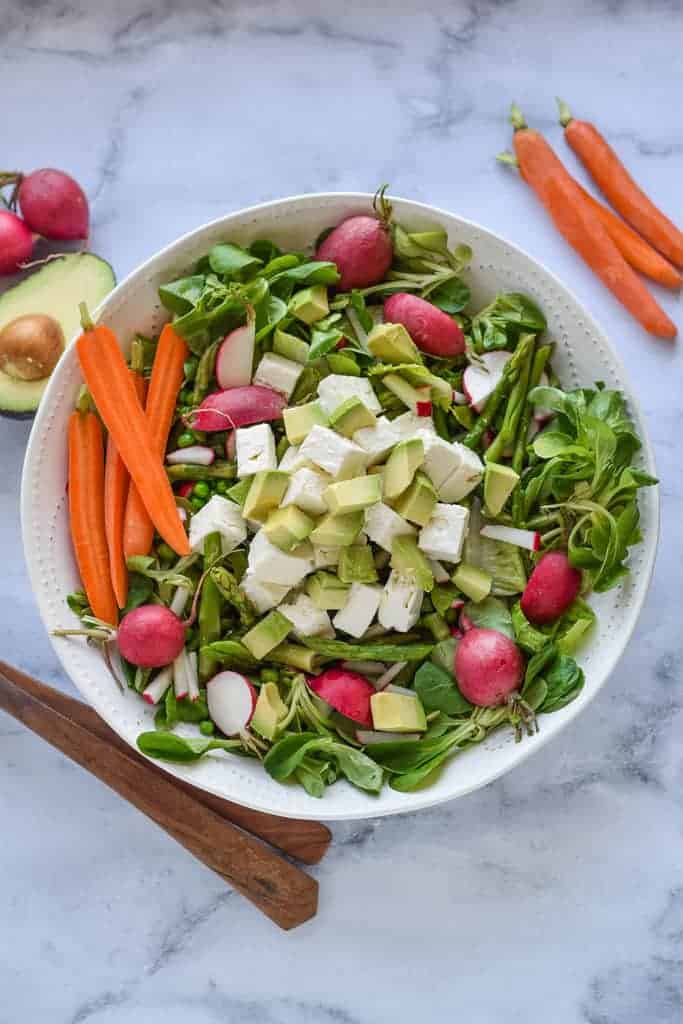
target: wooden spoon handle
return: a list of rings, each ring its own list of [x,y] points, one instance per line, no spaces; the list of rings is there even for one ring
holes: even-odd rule
[[[311,918],[317,911],[318,886],[316,881],[177,787],[171,779],[148,764],[109,744],[53,709],[43,704],[0,671],[0,707],[59,750],[92,773],[157,823],[200,860],[224,878],[280,927],[290,929]]]
[[[328,849],[331,839],[330,829],[318,822],[284,818],[246,808],[232,802],[208,793],[172,776],[174,785],[219,815],[295,858],[311,865],[319,862]],[[54,710],[75,722],[153,770],[165,775],[162,769],[152,765],[116,734],[92,708],[60,691],[46,685],[0,660],[0,672],[17,686]]]

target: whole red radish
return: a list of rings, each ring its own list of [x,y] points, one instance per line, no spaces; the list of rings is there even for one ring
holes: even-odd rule
[[[0,210],[0,274],[5,275],[14,273],[30,258],[34,243],[34,235],[22,219],[10,211]]]
[[[230,429],[278,419],[282,417],[283,408],[287,406],[287,400],[281,395],[270,388],[258,385],[248,385],[215,392],[205,398],[193,418],[192,427],[203,432],[223,431]]]
[[[529,621],[538,625],[551,623],[558,619],[570,606],[578,595],[581,584],[581,574],[579,570],[572,567],[566,554],[559,551],[552,551],[544,555],[533,570],[523,593],[520,603],[522,611]]]
[[[340,713],[360,724],[372,728],[372,721],[370,699],[376,689],[360,674],[339,668],[330,668],[314,678],[308,680],[309,687],[320,697]]]
[[[401,323],[406,329],[415,343],[423,352],[437,357],[448,358],[462,354],[465,350],[465,341],[463,332],[453,319],[435,305],[423,299],[408,293],[398,293],[389,297],[384,304],[384,322]]]
[[[455,674],[459,688],[465,698],[476,706],[495,706],[505,703],[516,691],[522,680],[524,672],[524,662],[520,651],[514,642],[496,630],[474,627],[467,631],[457,645],[454,662]]]
[[[33,231],[49,239],[60,240],[87,239],[89,231],[89,208],[87,199],[79,184],[65,172],[50,168],[44,168],[33,172],[23,177],[18,190],[18,199],[22,214],[26,222]]]
[[[317,249],[316,259],[335,263],[340,273],[340,279],[336,287],[341,291],[367,287],[380,282],[390,268],[394,256],[390,235],[386,225],[381,219],[368,215],[357,215],[342,221],[324,240]]]
[[[121,655],[132,664],[142,668],[152,668],[166,666],[175,659],[183,648],[185,640],[185,629],[180,619],[169,609],[160,605],[142,605],[126,614],[121,621],[117,633],[117,641]]]

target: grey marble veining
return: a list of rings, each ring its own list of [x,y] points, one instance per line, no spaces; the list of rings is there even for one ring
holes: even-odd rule
[[[0,0],[0,71],[3,163],[28,168],[50,164],[73,170],[93,198],[93,248],[112,261],[120,278],[173,237],[223,212],[276,196],[326,189],[370,189],[387,180],[395,192],[451,208],[508,236],[544,261],[574,289],[609,330],[640,392],[656,448],[664,502],[661,552],[651,595],[628,653],[597,700],[560,738],[499,782],[463,800],[417,815],[336,826],[334,847],[316,873],[321,883],[321,910],[313,923],[282,935],[137,813],[7,717],[0,718],[0,799],[4,820],[0,850],[0,1023],[55,1024],[184,1023],[345,1024],[463,1019],[475,1024],[672,1024],[683,1021],[683,642],[681,628],[681,363],[677,346],[653,341],[634,326],[552,231],[526,187],[492,160],[510,142],[505,110],[513,97],[575,167],[553,118],[555,93],[604,126],[638,177],[679,224],[682,220],[683,129],[681,125],[683,6],[680,2],[477,0],[420,6],[405,0],[344,4],[147,0],[100,4],[68,0]],[[20,553],[17,494],[28,424],[0,420],[1,656],[69,690],[39,623]],[[661,298],[676,321],[683,323],[678,295]]]

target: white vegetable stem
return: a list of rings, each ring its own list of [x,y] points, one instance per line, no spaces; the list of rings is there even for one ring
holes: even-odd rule
[[[155,677],[144,690],[142,694],[143,699],[148,703],[155,706],[163,697],[173,681],[173,666],[170,665],[163,668]]]
[[[377,690],[381,690],[388,686],[392,681],[403,669],[407,665],[407,661],[395,663],[392,665],[377,678],[373,683]]]
[[[173,674],[176,700],[184,699],[188,693],[188,684],[186,668],[186,657],[184,647],[173,663]]]
[[[188,693],[189,699],[193,702],[197,701],[199,697],[199,685],[197,652],[187,652],[185,649],[186,661],[186,672],[188,684]]]
[[[181,617],[185,608],[189,594],[189,589],[183,586],[177,587],[170,605],[170,609],[176,616]]]
[[[540,549],[541,539],[539,532],[501,525],[490,524],[483,527],[480,532],[481,536],[493,540],[503,542],[532,551],[537,551]]]
[[[182,464],[208,466],[214,462],[215,458],[215,453],[213,449],[207,446],[195,445],[176,450],[167,454],[166,460],[170,465]]]

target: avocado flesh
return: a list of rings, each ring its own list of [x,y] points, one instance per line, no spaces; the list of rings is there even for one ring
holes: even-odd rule
[[[54,318],[61,326],[67,346],[80,331],[79,302],[86,301],[91,314],[115,286],[115,278],[111,266],[100,258],[90,253],[73,253],[51,261],[42,268],[0,296],[0,329],[19,316],[42,313]],[[33,415],[37,408],[49,378],[32,381],[19,381],[0,370],[0,414],[21,418]]]

